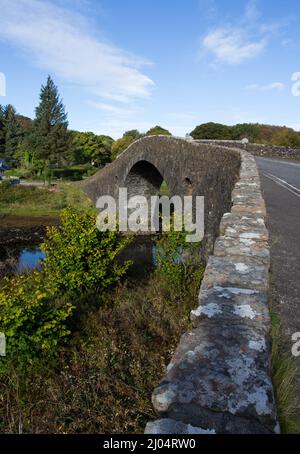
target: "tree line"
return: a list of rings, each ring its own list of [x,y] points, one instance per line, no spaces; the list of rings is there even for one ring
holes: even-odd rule
[[[137,130],[126,131],[121,138],[115,141],[111,137],[104,135],[97,135],[92,132],[82,132],[69,130],[68,116],[57,87],[49,75],[46,82],[41,88],[39,103],[35,110],[35,116],[34,120],[18,114],[12,105],[0,106],[0,156],[7,158],[12,162],[14,168],[22,169],[22,175],[30,177],[44,177],[55,170],[79,166],[88,166],[92,172],[104,166],[113,160],[133,142],[145,136],[158,135],[172,135],[169,131],[160,126],[156,126],[143,133]],[[295,148],[300,147],[300,133],[295,131],[291,128],[247,123],[230,126],[211,122],[199,125],[191,132],[191,136],[195,139],[240,140],[246,137],[250,142],[277,145]]]
[[[111,151],[112,155],[112,159],[114,159],[122,152],[132,143],[137,140],[143,137],[147,136],[162,135],[171,136],[170,132],[160,126],[156,126],[148,130],[145,134],[144,134],[135,129],[127,131],[123,134],[123,137],[117,140],[113,143]]]
[[[113,141],[112,137],[95,135],[91,132],[84,132],[72,131],[68,129],[68,119],[65,107],[59,94],[58,89],[49,75],[46,84],[41,87],[39,104],[36,108],[34,121],[17,113],[13,105],[0,106],[0,155],[10,160],[14,167],[22,168],[32,177],[45,174],[56,168],[88,163],[96,167],[101,167],[111,160],[111,148]]]
[[[64,169],[74,166],[87,165],[96,170],[104,166],[111,161],[134,141],[146,135],[165,134],[170,135],[170,132],[159,126],[151,128],[145,135],[136,130],[125,132],[122,138],[116,141],[105,135],[97,135],[92,132],[82,132],[69,130],[68,116],[57,87],[49,75],[46,84],[42,85],[39,98],[39,104],[36,108],[34,120],[18,114],[12,105],[0,106],[0,156],[4,157],[9,160],[13,167],[21,170],[21,175],[31,177],[44,177],[57,169]]]
[[[246,137],[251,143],[268,144],[294,148],[300,148],[300,133],[291,128],[261,124],[253,124],[249,123],[239,124],[233,126],[229,126],[217,123],[209,122],[211,123],[205,123],[198,126],[191,132],[191,136],[195,139],[228,140],[241,140]]]

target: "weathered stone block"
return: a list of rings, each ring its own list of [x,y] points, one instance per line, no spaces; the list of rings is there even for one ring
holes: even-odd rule
[[[261,291],[244,288],[215,286],[208,288],[202,285],[199,294],[199,307],[191,312],[191,318],[194,327],[198,327],[203,319],[211,319],[218,320],[221,325],[225,320],[233,326],[242,322],[249,326],[251,326],[268,333],[271,325],[268,304],[268,297],[266,293]]]
[[[214,255],[219,257],[234,256],[239,257],[237,256],[243,257],[243,256],[256,258],[267,265],[269,265],[270,261],[270,253],[268,243],[264,241],[260,241],[256,239],[252,239],[240,237],[235,238],[231,237],[224,236],[218,238],[215,244]]]
[[[210,320],[204,320],[200,327],[184,335],[169,365],[167,374],[153,394],[153,404],[156,410],[161,416],[182,421],[197,427],[213,429],[218,433],[228,433],[227,425],[234,425],[234,418],[244,421],[245,433],[261,433],[274,432],[277,421],[272,384],[270,377],[269,362],[270,346],[268,341],[263,334],[243,323],[232,326],[230,322],[217,323]],[[244,430],[242,425],[237,425],[236,430],[241,434]]]
[[[164,434],[169,435],[167,434],[192,435],[211,435],[215,434],[215,430],[203,429],[199,428],[191,425],[182,423],[182,422],[171,419],[161,419],[153,422],[150,422],[146,425],[145,434]]]
[[[265,204],[261,203],[258,206],[254,203],[250,204],[246,203],[248,204],[236,204],[232,207],[231,212],[231,213],[236,214],[249,215],[254,214],[263,216],[265,218],[267,214]]]
[[[250,213],[246,215],[230,213],[227,213],[223,215],[220,226],[220,233],[223,237],[228,227],[232,230],[230,231],[237,230],[237,234],[240,230],[241,232],[246,231],[246,232],[258,230],[262,230],[265,234],[266,231],[264,217],[260,215]],[[227,236],[237,236],[235,235],[229,235]]]
[[[224,232],[224,236],[236,238],[238,237],[240,238],[263,241],[267,242],[269,240],[269,236],[268,231],[264,225],[259,225],[261,224],[257,221],[255,225],[254,222],[249,222],[242,220],[234,224],[229,224]]]
[[[211,256],[208,262],[202,284],[202,289],[211,288],[215,286],[228,287],[235,287],[256,290],[267,292],[269,284],[269,267],[265,264],[258,263],[254,259],[247,257],[221,257]]]
[[[249,191],[249,187],[247,186],[243,187],[235,187],[235,188],[232,193],[232,201],[236,200],[234,199],[241,200],[246,199],[250,197],[252,198],[257,197],[257,198],[261,198],[261,193],[259,188],[255,188],[255,190],[253,186]]]

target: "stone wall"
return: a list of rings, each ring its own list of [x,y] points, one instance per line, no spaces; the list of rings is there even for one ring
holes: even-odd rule
[[[240,141],[233,141],[197,140],[196,142],[200,143],[213,144],[213,143],[228,147],[235,148],[243,149],[256,156],[261,157],[270,157],[275,158],[296,160],[300,160],[300,148],[291,148],[266,144],[257,144],[251,143],[245,144]]]
[[[145,434],[190,434],[213,433],[262,434],[279,432],[270,368],[271,343],[270,332],[270,318],[268,304],[268,280],[270,259],[267,230],[265,226],[266,209],[261,193],[258,171],[253,157],[244,150],[240,150],[242,160],[239,179],[232,193],[232,211],[224,214],[220,227],[220,236],[216,241],[213,254],[209,259],[199,295],[199,306],[191,312],[193,329],[182,336],[180,343],[167,369],[166,374],[154,392],[152,400],[159,419],[146,425]],[[222,147],[223,153],[228,151]]]
[[[156,192],[162,180],[167,181],[171,195],[205,195],[205,254],[210,255],[199,295],[199,305],[191,314],[193,329],[183,336],[162,380],[153,394],[153,405],[160,419],[147,424],[146,433],[160,434],[203,433],[279,433],[270,367],[271,340],[270,335],[270,318],[268,304],[268,278],[270,262],[268,239],[268,233],[265,226],[265,204],[261,194],[259,177],[254,157],[242,148],[240,144],[227,144],[207,143],[160,136],[144,138],[135,142],[112,163],[82,184],[85,191],[95,202],[100,195],[117,195],[119,187],[127,187],[131,195],[142,190],[146,194]]]

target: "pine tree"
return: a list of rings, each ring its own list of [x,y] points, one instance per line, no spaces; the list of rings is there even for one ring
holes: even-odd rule
[[[5,133],[4,114],[4,108],[1,104],[0,107],[0,156],[5,154]]]
[[[68,124],[67,115],[62,101],[60,97],[56,86],[49,75],[45,86],[42,85],[40,95],[40,103],[36,110],[36,118],[34,122],[34,127],[32,133],[32,145],[36,150],[37,158],[44,160],[47,165],[50,166],[57,164],[63,160],[63,155],[68,151],[70,144],[70,135],[68,131]]]
[[[4,155],[10,157],[14,157],[19,143],[21,139],[21,126],[18,120],[16,111],[14,107],[9,104],[4,109],[3,115],[4,133]]]

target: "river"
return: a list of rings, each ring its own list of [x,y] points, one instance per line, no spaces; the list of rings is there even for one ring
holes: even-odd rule
[[[45,236],[46,225],[50,225],[57,224],[58,220],[54,218],[46,218],[32,219],[8,216],[4,217],[0,217],[0,280],[4,276],[11,273],[20,273],[40,267],[44,258],[44,255],[40,248],[40,244]],[[121,260],[132,260],[133,264],[129,272],[129,276],[140,278],[146,277],[150,270],[155,267],[156,259],[155,247],[153,243],[153,238],[142,235],[143,236],[137,236],[131,244],[121,253]]]
[[[4,275],[16,272],[20,273],[30,269],[37,268],[44,257],[38,245],[42,242],[45,235],[47,225],[54,225],[58,223],[58,218],[46,217],[31,218],[24,216],[20,216],[0,215],[0,280]]]

